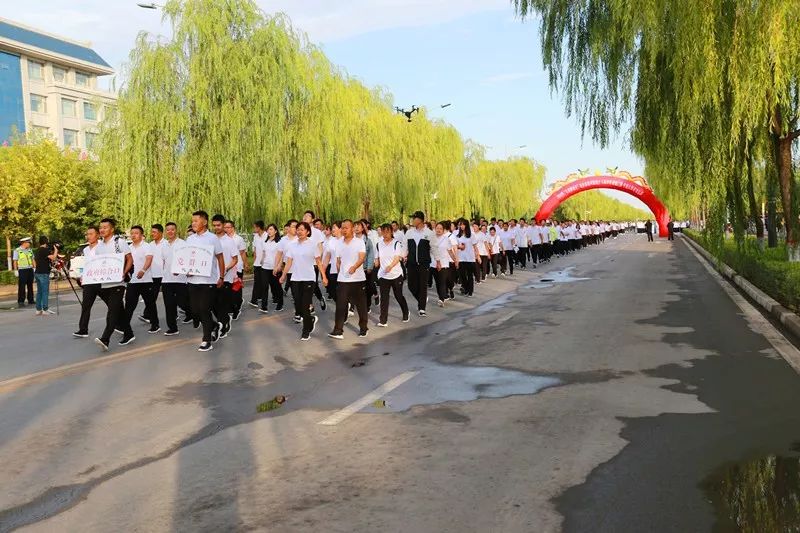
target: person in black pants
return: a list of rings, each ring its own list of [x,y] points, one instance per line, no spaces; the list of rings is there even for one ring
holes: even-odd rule
[[[23,307],[25,304],[27,290],[27,302],[32,305],[35,303],[33,287],[34,281],[34,270],[33,266],[34,260],[34,254],[31,248],[31,237],[20,238],[20,245],[13,253],[13,268],[17,274],[18,278],[18,307]]]
[[[258,220],[253,223],[253,246],[254,252],[253,275],[253,286],[250,300],[249,302],[252,307],[258,307],[263,296],[264,286],[263,274],[261,265],[262,253],[262,245],[266,237],[266,228],[263,220]]]
[[[348,316],[349,310],[351,305],[355,308],[359,318],[359,337],[367,337],[368,323],[366,279],[367,275],[364,266],[367,256],[367,250],[365,240],[354,233],[354,222],[345,219],[342,223],[342,240],[336,243],[335,252],[338,272],[336,309],[334,326],[328,336],[332,338],[343,339],[343,328]]]
[[[463,218],[458,221],[459,230],[457,234],[459,254],[459,267],[458,267],[461,283],[461,287],[462,293],[468,297],[472,297],[474,290],[474,278],[476,258],[478,254],[477,248],[471,231],[470,224]]]
[[[99,296],[105,303],[107,307],[106,324],[103,332],[100,337],[95,338],[95,343],[99,345],[104,352],[108,350],[112,333],[117,329],[123,331],[123,337],[119,344],[126,345],[135,340],[130,324],[130,321],[126,319],[126,315],[123,303],[125,288],[123,281],[100,285]],[[115,235],[116,228],[114,219],[104,218],[100,224],[99,230],[101,239],[96,249],[95,254],[124,254],[125,258],[122,275],[123,280],[133,267],[133,262],[130,250],[124,238]]]
[[[412,216],[412,227],[407,230],[406,237],[408,284],[410,291],[417,301],[419,316],[426,316],[426,311],[428,284],[428,277],[430,272],[431,256],[431,241],[433,237],[433,233],[425,224],[424,214],[420,211],[416,211]]]
[[[649,242],[653,242],[653,225],[652,223],[649,219],[645,224],[645,229],[647,236],[648,243]]]
[[[383,238],[377,245],[378,254],[375,263],[380,293],[380,314],[378,326],[385,327],[388,321],[389,295],[391,289],[401,309],[402,321],[407,321],[409,317],[409,309],[403,292],[404,280],[400,264],[403,254],[402,248],[398,242],[394,240],[392,226],[384,223],[380,228]]]
[[[316,265],[321,274],[323,285],[327,287],[328,279],[322,267],[320,247],[316,243],[310,240],[311,232],[311,226],[306,222],[299,222],[297,226],[297,241],[293,242],[286,247],[286,261],[280,281],[285,283],[287,276],[287,271],[292,271],[292,279],[291,283],[295,300],[295,309],[296,317],[299,316],[303,326],[300,341],[308,341],[316,325],[317,317],[311,315],[311,305],[316,284],[316,277],[314,266]]]
[[[281,237],[275,224],[269,224],[262,240],[260,256],[256,261],[260,260],[261,266],[261,282],[262,286],[260,292],[261,297],[260,312],[267,313],[268,309],[270,290],[272,291],[272,297],[275,307],[275,311],[279,311],[283,310],[284,302],[284,292],[279,281],[279,276],[275,270],[279,244]]]
[[[84,338],[88,337],[88,327],[90,319],[90,314],[96,298],[100,296],[100,284],[82,285],[81,314],[79,320],[79,326],[77,331],[73,333],[73,337]],[[98,227],[90,226],[86,231],[85,236],[88,244],[83,250],[82,254],[84,258],[93,256],[97,250],[99,235]]]
[[[130,231],[132,241],[131,250],[134,261],[132,275],[125,296],[125,303],[126,321],[130,323],[140,296],[144,300],[145,306],[144,316],[148,319],[150,326],[148,333],[154,334],[160,331],[159,322],[153,290],[152,275],[152,264],[154,255],[151,244],[144,241],[143,228],[139,226],[133,226]]]

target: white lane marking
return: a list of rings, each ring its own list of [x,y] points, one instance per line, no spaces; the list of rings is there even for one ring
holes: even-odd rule
[[[688,243],[684,242],[684,244],[709,273],[717,283],[736,304],[743,313],[753,329],[766,338],[773,348],[800,374],[800,351],[751,304],[709,264],[707,260],[691,247]]]
[[[364,408],[378,400],[384,395],[395,389],[418,374],[418,371],[407,371],[395,377],[354,402],[321,421],[317,424],[330,426],[338,424]]]
[[[513,311],[506,316],[499,318],[488,325],[491,326],[497,326],[509,320],[519,313],[519,311]]]

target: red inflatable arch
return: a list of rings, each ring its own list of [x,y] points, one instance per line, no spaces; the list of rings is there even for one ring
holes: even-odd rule
[[[627,193],[637,198],[647,205],[654,215],[658,228],[660,237],[668,237],[667,225],[670,220],[669,211],[655,195],[644,179],[639,177],[633,178],[625,172],[625,176],[615,175],[598,175],[575,178],[556,183],[551,193],[541,206],[535,217],[537,221],[549,219],[552,214],[559,205],[570,197],[582,192],[595,189],[613,189]]]

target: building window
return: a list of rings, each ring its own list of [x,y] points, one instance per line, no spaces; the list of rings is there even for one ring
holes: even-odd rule
[[[62,116],[69,117],[76,117],[76,106],[77,102],[75,100],[71,100],[62,98],[61,103]]]
[[[28,72],[30,80],[44,80],[44,64],[28,60]]]
[[[84,115],[84,119],[89,120],[97,120],[97,107],[93,103],[87,102],[83,102]]]
[[[88,151],[93,151],[95,146],[98,135],[97,133],[86,131],[85,134],[85,146]]]
[[[31,111],[35,113],[46,113],[46,97],[40,95],[32,94],[30,96],[30,103]]]
[[[66,147],[77,147],[77,143],[78,131],[69,129],[63,129],[64,145]]]
[[[75,77],[76,85],[84,87],[88,87],[89,86],[89,82],[90,76],[87,74],[79,72],[75,72]]]
[[[63,83],[66,82],[66,77],[67,71],[60,67],[53,66],[53,77],[55,82],[59,82]]]
[[[49,136],[49,129],[48,127],[40,126],[33,126],[33,132],[35,136],[35,138],[40,139],[48,138]]]

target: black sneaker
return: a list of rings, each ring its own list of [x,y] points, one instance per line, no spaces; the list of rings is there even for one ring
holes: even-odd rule
[[[88,336],[88,332],[84,332],[78,331],[77,332],[73,332],[73,337],[80,338],[87,338]]]
[[[107,352],[109,348],[107,343],[99,338],[95,338],[94,341],[96,344],[100,346],[103,352]]]
[[[264,308],[265,309],[259,309],[259,312],[263,314],[267,314],[268,313],[268,309]]]
[[[231,328],[230,325],[223,325],[220,331],[218,339],[222,339],[227,337],[229,332]]]
[[[192,317],[187,316],[183,318],[182,323],[185,324],[191,323],[194,321]]]
[[[302,333],[300,340],[302,341],[306,341],[310,340],[310,334],[308,333],[304,333],[303,335]]]
[[[327,304],[325,300],[324,299],[321,299],[320,301],[319,299],[321,311],[325,311],[327,308]]]
[[[180,331],[176,330],[168,330],[163,334],[166,336],[171,336],[178,335]]]
[[[211,335],[212,339],[212,342],[216,342],[219,338],[221,326],[219,323],[213,328]]]
[[[344,337],[342,333],[338,333],[330,332],[332,333],[328,333],[328,337],[335,339],[339,339],[340,340],[344,339]]]
[[[426,311],[424,310],[419,310],[418,313],[420,317],[425,317],[426,315]]]
[[[195,321],[193,318],[193,327],[194,329],[198,329],[200,327],[201,323],[199,321]]]
[[[149,324],[151,323],[150,319],[147,318],[142,315],[139,315],[137,318],[141,321],[145,323]]]
[[[259,306],[258,302],[256,302],[250,301],[249,304],[251,307],[258,308]]]
[[[202,342],[198,349],[199,352],[204,352],[209,351],[213,349],[213,345],[209,342]]]
[[[123,338],[119,341],[119,345],[123,346],[127,345],[131,343],[135,340],[135,336],[131,335],[129,336],[123,336]]]
[[[302,321],[302,317],[298,315],[296,315],[293,317],[293,321],[296,323],[301,323]]]
[[[234,321],[239,319],[238,318],[240,317],[241,313],[241,309],[236,309],[232,314],[232,318]]]
[[[407,315],[403,317],[402,320],[403,323],[406,323],[410,321],[410,317],[411,316]]]
[[[148,331],[149,334],[154,334],[159,332],[160,331],[160,327],[156,326],[155,327],[151,327]]]
[[[362,330],[361,332],[360,330],[358,337],[363,338],[368,336],[368,330]]]
[[[312,323],[312,327],[310,333],[313,333],[315,329],[318,319],[318,317],[314,316],[313,319]]]
[[[275,312],[279,312],[284,310],[284,306],[281,304],[282,305],[278,305],[275,309]]]

